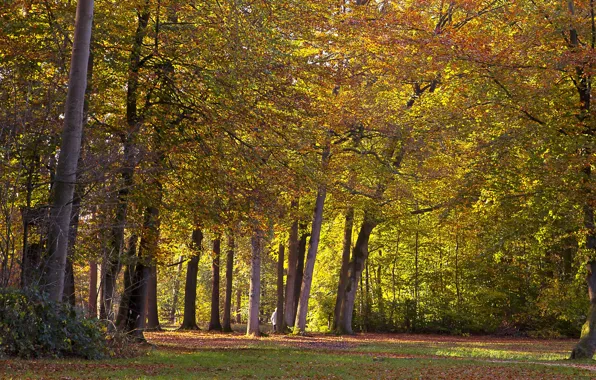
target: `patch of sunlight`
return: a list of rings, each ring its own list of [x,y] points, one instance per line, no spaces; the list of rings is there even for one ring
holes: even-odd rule
[[[495,349],[472,347],[473,348],[464,347],[452,347],[448,349],[440,349],[436,350],[435,355],[441,356],[456,357],[485,358],[492,359],[515,360],[539,360],[546,361],[563,360],[567,358],[568,354],[566,353],[562,353],[526,352],[514,351]]]

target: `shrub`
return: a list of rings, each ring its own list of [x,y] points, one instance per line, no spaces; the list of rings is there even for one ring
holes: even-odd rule
[[[26,358],[50,356],[54,357],[75,356],[90,359],[97,359],[105,357],[107,353],[104,330],[96,319],[86,319],[80,311],[67,304],[51,302],[44,296],[30,290],[16,290],[0,289],[0,356],[14,356]]]

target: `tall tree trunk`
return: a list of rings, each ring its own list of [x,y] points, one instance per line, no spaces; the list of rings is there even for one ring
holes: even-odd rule
[[[143,333],[145,325],[145,315],[147,295],[147,284],[150,273],[149,268],[145,265],[142,257],[139,257],[139,260],[134,268],[134,273],[132,277],[131,292],[128,307],[128,315],[126,320],[125,331],[133,336],[136,340],[143,341],[145,340]],[[142,256],[142,247],[139,251],[139,255]]]
[[[228,239],[228,248],[226,258],[226,284],[224,306],[223,326],[222,329],[225,332],[232,332],[231,321],[231,312],[233,283],[234,251],[235,247],[234,236],[229,232]]]
[[[345,289],[348,279],[348,274],[350,258],[352,236],[354,213],[353,207],[350,207],[346,212],[345,219],[343,244],[342,253],[342,258],[335,304],[332,330],[336,331],[340,317],[343,300],[343,290]]]
[[[260,336],[259,321],[260,299],[260,288],[261,286],[260,281],[262,240],[262,231],[257,227],[254,232],[251,241],[252,252],[251,261],[250,287],[249,294],[248,322],[247,323],[247,335],[256,336]]]
[[[127,256],[133,259],[132,261],[126,265],[123,277],[123,290],[121,294],[118,312],[114,319],[115,324],[120,330],[124,330],[126,325],[126,321],[128,314],[129,301],[132,290],[132,286],[134,273],[134,266],[137,260],[137,248],[138,236],[134,234],[130,236]]]
[[[198,265],[200,258],[200,254],[203,237],[202,231],[196,227],[192,234],[192,242],[191,246],[197,253],[188,261],[185,288],[184,311],[182,326],[179,329],[186,330],[197,330],[199,329],[196,322],[196,293],[198,269]]]
[[[114,297],[116,286],[116,281],[122,265],[121,258],[124,242],[124,233],[127,217],[129,195],[134,183],[133,178],[136,166],[136,138],[141,125],[141,120],[138,110],[138,99],[139,71],[143,64],[141,58],[141,50],[149,19],[148,4],[146,1],[144,10],[138,13],[137,22],[137,28],[134,35],[134,39],[129,59],[129,72],[127,80],[126,109],[126,122],[129,130],[119,136],[123,145],[124,161],[121,168],[122,185],[118,191],[118,201],[116,208],[114,221],[111,231],[111,251],[106,263],[106,274],[102,281],[104,288],[106,309],[109,313],[112,308],[112,301]]]
[[[222,329],[220,318],[219,303],[220,297],[220,264],[221,242],[220,236],[213,240],[212,279],[211,309],[211,316],[208,328],[209,332],[214,330],[221,331]]]
[[[368,257],[368,243],[372,232],[378,223],[365,211],[364,219],[361,225],[357,240],[352,253],[352,259],[350,263],[348,279],[346,286],[343,292],[344,299],[342,303],[342,308],[338,325],[338,330],[340,333],[353,334],[352,325],[352,318],[356,297],[357,290],[359,281],[360,281],[365,262]]]
[[[314,267],[318,250],[320,235],[323,219],[323,213],[326,196],[326,185],[321,185],[318,190],[312,225],[312,230],[302,283],[295,325],[295,330],[297,329],[303,334],[306,330],[306,320],[313,276],[314,272]]]
[[[123,277],[123,290],[120,298],[120,302],[117,314],[115,318],[115,324],[118,329],[125,330],[129,311],[130,297],[132,293],[135,271],[135,266],[138,259],[137,246],[138,236],[133,234],[129,239],[129,246],[127,254],[131,261],[126,266]]]
[[[173,292],[172,304],[170,309],[169,320],[170,323],[174,323],[176,318],[177,309],[179,292],[180,282],[180,275],[182,271],[183,257],[181,256],[178,263],[177,268],[176,275],[174,283]]]
[[[46,277],[50,299],[58,302],[62,300],[67,252],[68,235],[75,182],[82,138],[83,112],[85,93],[87,82],[87,72],[91,37],[93,14],[93,0],[79,0],[77,4],[77,10],[69,79],[65,111],[64,125],[54,187],[54,191],[48,236],[48,267]]]
[[[158,279],[157,268],[154,262],[149,269],[150,274],[148,279],[147,308],[147,323],[146,330],[153,331],[162,331],[162,329],[159,321],[159,317],[157,291],[157,277]]]
[[[159,207],[149,206],[145,211],[143,230],[137,262],[134,271],[132,290],[129,300],[128,315],[126,326],[126,332],[132,333],[137,340],[144,341],[145,339],[143,333],[145,325],[148,295],[148,285],[151,274],[150,266],[154,264],[159,238]]]
[[[299,226],[297,220],[294,220],[290,229],[288,247],[288,269],[286,281],[286,293],[284,313],[284,320],[282,325],[280,325],[282,331],[286,331],[288,327],[292,327],[294,325],[295,315],[295,286],[297,275],[298,251],[298,247],[299,243],[298,238]],[[292,204],[293,209],[297,208],[298,204],[295,200]]]
[[[293,327],[296,319],[297,312],[300,296],[302,282],[304,271],[304,265],[306,253],[307,241],[309,234],[305,231],[306,227],[306,223],[300,223],[298,228],[302,231],[298,244],[298,254],[296,268],[296,275],[294,283],[294,301],[292,313],[294,316]]]
[[[63,301],[68,302],[74,307],[76,301],[75,292],[75,284],[73,263],[74,257],[76,240],[78,232],[82,196],[84,192],[84,187],[81,180],[81,172],[79,169],[76,174],[76,181],[70,220],[70,225],[68,237],[67,254],[67,269],[64,287]],[[93,66],[93,51],[90,45],[87,72],[87,84],[85,92],[85,100],[83,110],[83,129],[87,127],[88,120],[89,98],[91,97]],[[83,149],[84,135],[83,131],[81,146],[81,150],[79,155],[78,164],[79,168],[83,166],[84,148]]]
[[[280,243],[278,252],[277,273],[277,289],[276,320],[277,332],[283,332],[282,328],[284,321],[284,280],[283,282],[284,274],[284,258],[285,248],[283,244],[284,243]]]
[[[82,188],[80,184],[80,174],[77,174],[77,182],[74,193],[69,226],[69,230],[67,246],[67,259],[66,272],[63,295],[63,302],[67,302],[74,306],[76,301],[75,292],[75,284],[73,262],[76,239],[78,232],[79,219]],[[81,158],[80,156],[78,166],[80,166]]]
[[[97,318],[97,289],[98,271],[97,262],[91,262],[90,265],[89,283],[88,300],[88,304],[87,308],[88,310],[88,315],[92,318]]]

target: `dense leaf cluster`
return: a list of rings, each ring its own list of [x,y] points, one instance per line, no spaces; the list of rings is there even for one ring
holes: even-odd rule
[[[74,356],[89,359],[99,359],[107,356],[107,350],[104,331],[97,320],[85,318],[81,312],[67,304],[50,302],[45,296],[30,290],[21,290],[1,289],[0,294],[0,355],[13,356],[26,358],[39,357],[63,357]]]

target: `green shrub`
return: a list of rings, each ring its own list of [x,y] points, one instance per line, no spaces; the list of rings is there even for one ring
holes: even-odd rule
[[[97,320],[85,318],[80,311],[67,304],[51,302],[42,295],[30,290],[14,290],[0,289],[0,356],[14,356],[26,358],[50,356],[54,357],[75,356],[90,359],[97,359],[105,357],[107,353],[104,330]]]

